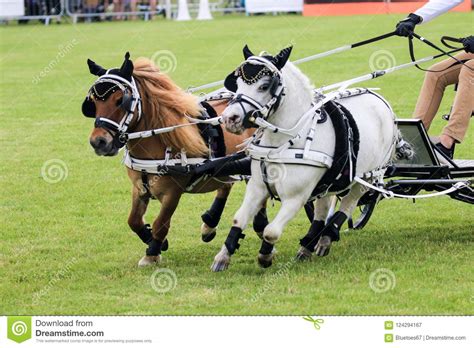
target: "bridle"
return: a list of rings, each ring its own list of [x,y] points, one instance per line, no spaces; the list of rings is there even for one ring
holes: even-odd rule
[[[82,111],[85,117],[95,118],[94,128],[104,128],[112,137],[114,145],[118,148],[122,148],[128,142],[128,136],[127,132],[137,109],[138,122],[142,115],[141,98],[135,81],[132,76],[130,81],[115,74],[110,74],[108,70],[105,74],[99,77],[90,89],[82,105]],[[120,106],[124,113],[123,117],[118,123],[104,116],[96,116],[96,110],[93,98],[104,101],[113,93],[118,90],[121,90],[123,94]],[[99,94],[96,87],[102,83],[109,83],[113,86],[103,93]]]
[[[276,112],[285,94],[285,88],[281,71],[269,60],[267,58],[260,56],[251,56],[238,67],[236,71],[237,75],[239,70],[244,64],[262,65],[270,71],[271,80],[269,88],[271,95],[271,99],[266,104],[262,104],[256,100],[248,96],[241,93],[237,94],[230,100],[229,105],[238,104],[242,109],[244,115],[242,123],[244,128],[258,127],[255,122],[258,118],[266,120],[273,114]],[[258,78],[246,80],[241,74],[238,76],[242,77],[247,84],[252,84],[256,82]],[[245,106],[245,104],[249,105],[254,109],[247,111]]]

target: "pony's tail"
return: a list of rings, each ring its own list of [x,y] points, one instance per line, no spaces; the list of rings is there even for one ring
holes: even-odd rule
[[[404,160],[402,159],[410,160],[414,158],[415,152],[412,145],[403,139],[403,137],[400,131],[398,130],[397,136],[397,140],[395,150],[395,156],[394,156],[396,160]]]

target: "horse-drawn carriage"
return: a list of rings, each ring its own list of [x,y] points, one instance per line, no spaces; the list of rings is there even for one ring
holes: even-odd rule
[[[423,191],[435,192],[428,196],[447,195],[454,199],[474,205],[474,160],[468,160],[450,159],[436,149],[432,144],[420,120],[406,119],[398,119],[397,125],[405,140],[413,146],[414,154],[412,159],[395,160],[387,169],[385,173],[383,189],[398,196],[410,196],[413,200],[417,199],[416,195]],[[367,224],[374,211],[377,204],[381,199],[391,198],[393,196],[372,189],[359,200],[358,209],[348,222],[350,229],[361,229]]]

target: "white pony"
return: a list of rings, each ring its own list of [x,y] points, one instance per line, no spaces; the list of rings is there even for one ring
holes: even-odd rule
[[[215,258],[211,270],[224,271],[230,263],[230,258],[239,246],[238,240],[244,237],[242,232],[269,196],[277,196],[281,201],[281,207],[274,219],[265,227],[258,262],[263,267],[270,267],[274,254],[274,245],[280,238],[284,228],[310,198],[326,172],[335,164],[336,132],[330,117],[325,119],[320,106],[315,106],[314,91],[307,77],[288,60],[292,47],[282,50],[276,57],[264,53],[256,57],[245,45],[244,50],[245,61],[226,80],[226,87],[235,92],[235,96],[222,115],[227,131],[239,133],[256,124],[261,126],[248,149],[252,160],[251,168],[252,176],[247,186],[244,201],[234,217],[232,227],[225,243]],[[337,102],[350,111],[358,129],[360,142],[354,175],[361,176],[367,173],[382,172],[392,158],[398,138],[398,132],[394,120],[394,115],[386,100],[365,89],[355,96],[341,98],[345,93],[339,93]],[[327,255],[332,242],[339,240],[339,228],[352,213],[359,199],[367,190],[355,181],[351,180],[346,188],[338,212],[328,217],[331,197],[338,192],[325,191],[316,202],[314,220],[307,234],[300,242],[301,246],[296,257],[301,260],[310,258],[314,251],[319,256]],[[269,173],[278,173],[277,178],[270,180]],[[350,152],[358,145],[353,143]]]

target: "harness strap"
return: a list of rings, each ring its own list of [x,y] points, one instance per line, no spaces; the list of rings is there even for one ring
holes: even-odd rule
[[[468,182],[458,182],[453,185],[448,189],[438,192],[429,194],[417,195],[409,195],[397,194],[392,191],[387,190],[383,188],[375,186],[366,181],[359,177],[355,177],[354,180],[360,184],[368,188],[381,193],[382,193],[386,199],[394,198],[419,199],[430,198],[445,195],[469,186]]]
[[[148,177],[148,174],[145,169],[142,169],[141,172],[141,177],[144,194],[142,197],[144,198],[142,199],[147,199],[152,198],[152,195],[150,189]]]
[[[280,200],[279,196],[276,194],[274,194],[271,188],[270,183],[268,179],[267,168],[265,162],[266,161],[260,161],[260,165],[262,177],[262,179],[264,183],[271,198],[271,199],[276,200]]]
[[[348,188],[352,182],[355,175],[357,158],[359,147],[359,134],[357,125],[349,110],[340,104],[331,101],[326,103],[323,109],[327,113],[331,120],[336,133],[336,144],[333,161],[331,167],[326,171],[316,187],[312,192],[311,197],[320,197],[324,196],[329,192],[342,192]]]

